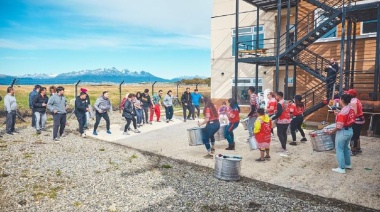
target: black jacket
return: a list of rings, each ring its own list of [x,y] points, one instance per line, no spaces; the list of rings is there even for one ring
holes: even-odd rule
[[[87,101],[87,105],[92,105],[90,103],[90,99],[88,94],[86,94],[86,99],[85,100]]]
[[[130,119],[135,115],[133,103],[128,99],[127,99],[126,103],[125,101],[122,117],[124,117]]]
[[[37,94],[39,95],[35,95],[33,99],[32,104],[34,111],[41,113],[45,113],[46,111],[46,105],[44,106],[42,106],[43,103],[47,104],[49,99],[46,95],[42,96],[40,95],[42,94]]]
[[[86,109],[88,106],[85,98],[83,101],[79,96],[77,98],[76,96],[75,105],[75,114],[78,115],[82,115],[86,113]]]
[[[186,104],[185,103],[189,105],[192,104],[192,99],[190,91],[188,94],[188,92],[184,92],[182,96],[181,95],[181,100],[182,104]]]
[[[141,100],[139,100],[143,103],[143,107],[148,107],[152,106],[152,103],[150,95],[148,94],[143,93],[142,95],[141,93]]]

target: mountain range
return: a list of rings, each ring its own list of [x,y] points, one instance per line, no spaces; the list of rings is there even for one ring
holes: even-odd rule
[[[73,84],[81,80],[81,83],[94,83],[103,84],[116,83],[120,83],[124,80],[124,83],[132,83],[155,82],[153,81],[162,82],[176,82],[185,79],[199,78],[203,79],[207,77],[197,76],[188,76],[178,77],[171,79],[166,79],[155,76],[148,72],[144,71],[136,72],[138,71],[130,71],[127,69],[119,70],[113,67],[114,68],[109,68],[89,70],[84,70],[73,72],[69,72],[56,75],[57,74],[46,74],[42,73],[34,74],[27,74],[22,76],[0,75],[0,85],[10,85],[12,81],[15,77],[17,80],[16,84],[23,85],[46,84]]]

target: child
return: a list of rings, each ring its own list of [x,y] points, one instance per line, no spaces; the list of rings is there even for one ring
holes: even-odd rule
[[[254,125],[254,131],[255,137],[257,141],[257,146],[260,151],[260,158],[255,161],[259,162],[265,161],[265,159],[270,159],[269,152],[271,137],[272,122],[268,115],[266,115],[264,109],[262,108],[258,108],[257,112],[259,116],[255,122]],[[265,158],[264,156],[264,152],[266,153]]]
[[[228,125],[229,123],[227,115],[228,107],[226,106],[226,102],[223,102],[221,107],[219,109],[219,121],[221,125]]]

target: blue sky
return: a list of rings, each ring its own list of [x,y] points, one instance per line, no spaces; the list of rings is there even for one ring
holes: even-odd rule
[[[0,74],[17,75],[40,73],[55,74],[86,69],[109,68],[128,69],[132,71],[138,71],[145,70],[159,77],[172,78],[185,75],[190,76],[197,75],[210,76],[210,21],[212,10],[212,0],[193,0],[189,1],[177,0],[109,0],[105,1],[99,0],[0,0]]]

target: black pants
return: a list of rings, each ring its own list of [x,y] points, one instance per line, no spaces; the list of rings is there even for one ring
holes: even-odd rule
[[[333,97],[333,93],[332,95],[333,89],[333,87],[335,83],[336,79],[332,79],[334,78],[331,79],[327,79],[326,81],[327,85],[326,92],[326,96],[328,99],[332,99]]]
[[[167,106],[169,107],[165,107],[166,119],[167,120],[171,120],[173,116],[173,107],[171,106]]]
[[[136,119],[135,116],[132,116],[132,118],[125,118],[127,122],[124,129],[124,133],[125,131],[126,133],[129,128],[132,120],[134,129],[137,129]]]
[[[278,124],[277,122],[277,134],[281,144],[282,148],[286,150],[287,134],[287,130],[289,126],[289,124]]]
[[[36,121],[35,110],[36,109],[32,108],[32,127],[36,127]]]
[[[56,113],[58,114],[53,114],[53,139],[58,137],[58,131],[59,129],[59,134],[61,137],[63,133],[65,128],[66,122],[66,114],[60,114]]]
[[[14,110],[9,113],[7,113],[6,118],[6,132],[9,133],[14,132],[15,130],[16,115],[16,111]]]
[[[305,134],[302,128],[301,128],[304,118],[302,115],[300,115],[293,117],[293,118],[291,122],[290,128],[293,141],[296,141],[296,129],[298,129],[298,130],[301,134],[304,139],[305,135]]]
[[[148,123],[148,120],[150,107],[147,107],[143,106],[143,113],[144,113],[143,117],[143,121],[144,123]]]
[[[79,127],[79,131],[82,135],[84,132],[84,127],[86,123],[86,113],[78,113],[74,114],[76,115],[78,121]]]
[[[352,126],[353,131],[353,135],[351,139],[353,141],[352,150],[353,151],[357,151],[359,149],[359,145],[360,133],[363,126],[363,124],[358,124],[354,123]]]
[[[103,117],[106,122],[106,127],[107,131],[110,130],[110,120],[107,112],[101,113],[100,113],[96,111],[96,121],[94,126],[94,130],[92,131],[96,132],[97,129],[101,119]]]
[[[183,104],[183,116],[185,121],[187,116],[187,120],[188,119],[192,116],[193,112],[193,108],[191,104],[186,104],[188,105]],[[189,113],[186,117],[186,110],[189,110]]]
[[[197,109],[197,116],[199,119],[200,113],[200,106],[198,105],[193,105],[193,115],[192,116],[194,120],[195,116],[195,109]]]

